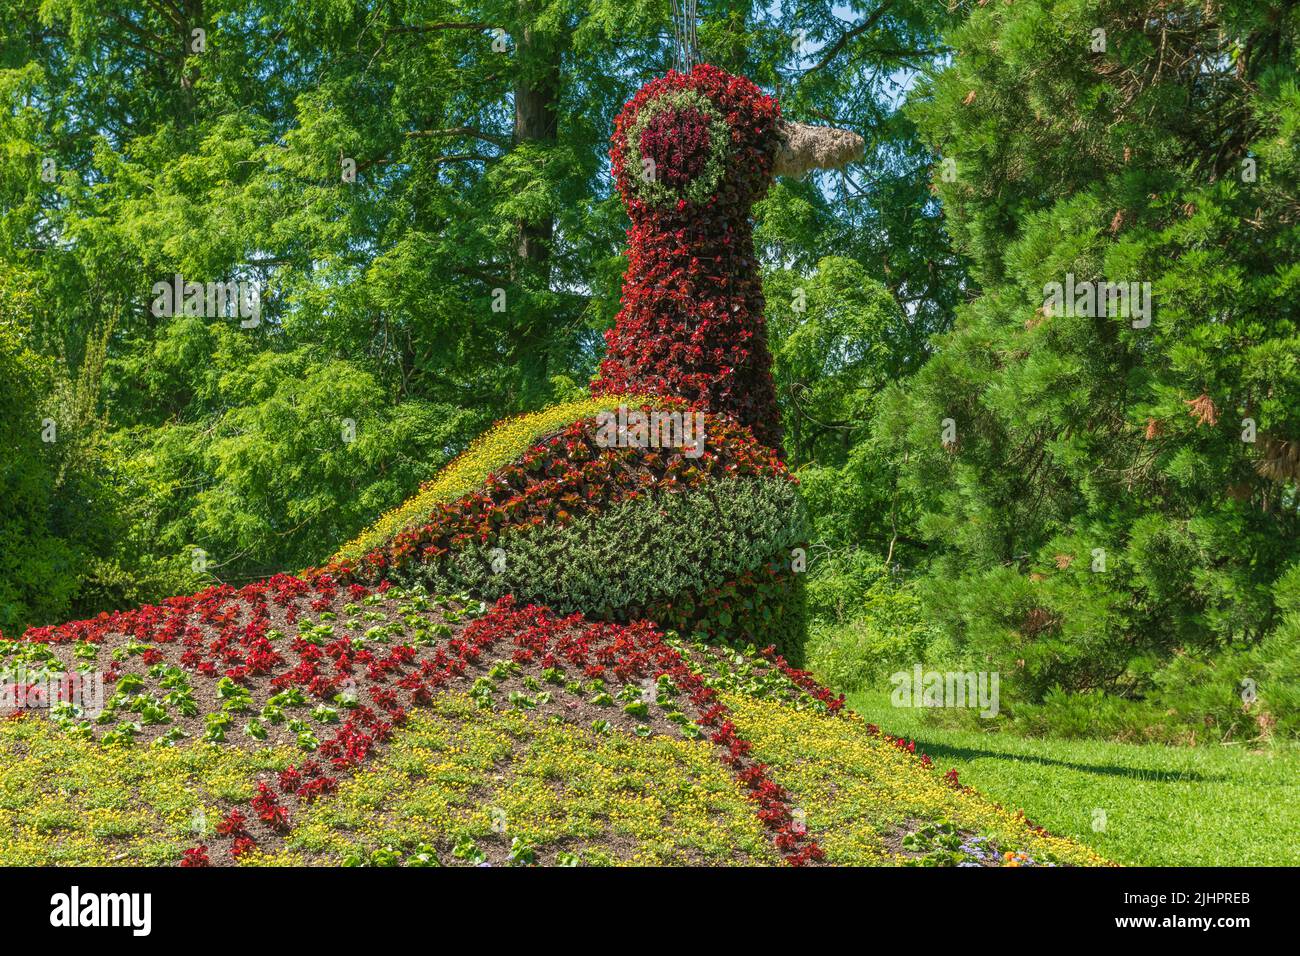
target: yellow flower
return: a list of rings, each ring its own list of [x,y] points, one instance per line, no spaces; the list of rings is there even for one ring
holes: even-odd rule
[[[469,448],[439,472],[437,476],[423,484],[418,492],[397,508],[385,513],[370,528],[338,550],[333,560],[357,559],[386,542],[403,530],[417,524],[431,514],[436,505],[456,500],[476,490],[488,475],[522,456],[528,449],[544,438],[579,420],[626,405],[660,405],[664,399],[646,396],[605,396],[560,404],[534,413],[509,418],[499,422],[472,443]]]

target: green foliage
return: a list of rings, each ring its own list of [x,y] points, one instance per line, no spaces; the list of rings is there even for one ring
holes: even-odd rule
[[[19,633],[31,624],[56,623],[71,614],[99,607],[104,595],[138,595],[137,578],[150,559],[121,559],[113,554],[127,526],[121,518],[120,490],[115,486],[116,463],[105,447],[103,422],[96,407],[95,394],[103,364],[103,338],[91,344],[76,373],[33,350],[30,320],[38,297],[33,273],[0,266],[0,377],[0,391],[11,403],[0,426],[0,563],[0,630]]]
[[[877,556],[859,550],[842,557],[827,557],[818,561],[809,573],[808,587],[809,629],[807,652],[808,667],[825,683],[848,692],[886,687],[888,675],[898,670],[907,670],[930,654],[939,635],[928,623],[914,585],[894,579]]]
[[[743,71],[764,85],[777,82],[783,115],[803,121],[848,123],[867,140],[863,164],[826,179],[780,180],[757,208],[756,240],[776,261],[808,278],[826,256],[851,259],[888,290],[908,316],[910,329],[921,348],[909,358],[923,361],[926,336],[949,327],[954,306],[964,297],[965,262],[954,253],[943,211],[931,190],[932,155],[909,112],[901,108],[912,79],[948,54],[940,34],[964,13],[966,8],[922,0],[896,0],[886,6],[854,0],[807,0],[798,4],[781,4],[776,29],[751,38]],[[768,61],[783,60],[794,49],[796,61],[770,75]],[[768,292],[769,309],[782,309],[787,302]]]
[[[1294,564],[1280,577],[1274,588],[1274,597],[1282,620],[1263,640],[1253,652],[1254,659],[1246,674],[1255,680],[1260,706],[1257,713],[1263,715],[1264,730],[1291,737],[1300,736],[1300,564]]]
[[[975,9],[951,37],[961,56],[920,90],[913,112],[926,138],[955,163],[956,177],[936,182],[957,241],[982,287],[919,375],[883,395],[876,431],[902,472],[901,490],[920,510],[917,526],[928,547],[925,606],[956,647],[953,658],[1001,671],[1003,696],[1013,706],[1102,691],[1176,710],[1218,735],[1266,735],[1270,730],[1241,709],[1239,678],[1263,669],[1262,649],[1287,657],[1273,585],[1300,554],[1297,476],[1282,450],[1300,435],[1300,338],[1296,333],[1296,236],[1291,224],[1300,159],[1293,142],[1300,115],[1296,84],[1298,22],[1293,12],[1274,18],[1256,4],[1230,1],[1210,17],[1195,3],[1176,4],[1187,28],[1175,35],[1150,26],[1176,14],[1167,5],[1036,1]],[[1134,327],[1130,315],[1093,317],[1044,307],[1048,284],[1067,280],[1150,282],[1154,301],[1149,327]],[[1109,47],[1091,52],[1091,30],[1106,27]],[[956,426],[954,441],[942,435],[945,418]],[[1253,160],[1258,178],[1242,175]]]
[[[840,256],[827,256],[809,273],[794,269],[769,273],[765,281],[774,372],[791,461],[796,464],[818,544],[841,552],[866,547],[899,557],[914,549],[908,533],[914,518],[908,501],[899,495],[897,470],[888,448],[871,433],[881,391],[890,383],[909,376],[922,363],[927,350],[925,324],[908,318],[891,292],[860,263]]]
[[[793,269],[770,273],[764,278],[774,375],[781,384],[781,411],[793,460],[840,464],[870,416],[874,395],[888,383],[906,374],[926,349],[923,331],[906,320],[898,301],[858,261],[832,255],[821,260],[809,276]]]
[[[133,517],[137,527],[147,530],[150,551],[189,554],[189,546],[203,547],[218,575],[237,578],[295,568],[308,556],[322,561],[339,541],[398,501],[430,470],[446,461],[447,450],[472,416],[457,409],[411,400],[396,406],[386,403],[383,389],[372,374],[346,361],[324,357],[305,347],[286,352],[256,350],[237,329],[201,318],[176,321],[153,350],[152,360],[128,361],[135,391],[160,404],[177,389],[188,391],[190,409],[207,407],[200,420],[120,432],[113,439],[127,465],[126,480],[143,491]]]
[[[417,565],[414,573],[434,592],[470,592],[490,601],[508,594],[565,612],[579,611],[591,616],[624,621],[646,616],[687,633],[697,629],[720,639],[744,639],[760,646],[776,642],[791,658],[801,658],[802,626],[799,595],[790,593],[790,585],[765,582],[766,571],[772,563],[789,567],[792,549],[806,541],[806,517],[795,485],[784,479],[726,479],[695,490],[648,495],[616,504],[606,511],[573,519],[569,523],[517,529],[496,545],[471,543],[435,562]],[[736,588],[735,580],[760,571],[760,584]]]
[[[6,450],[0,457],[0,631],[14,633],[33,620],[47,620],[67,609],[76,591],[77,573],[86,558],[74,542],[57,528],[56,478],[42,441],[42,417],[38,408],[44,382],[50,374],[49,364],[24,347],[13,323],[0,321],[0,393],[5,394],[8,407],[0,420],[0,446]]]

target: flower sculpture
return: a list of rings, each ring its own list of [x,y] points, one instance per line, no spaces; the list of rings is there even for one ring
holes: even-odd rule
[[[908,789],[907,817],[931,807],[944,816],[902,840],[914,859],[952,861],[960,839],[966,863],[1032,864],[1042,850],[1095,858],[994,807],[954,802],[955,770],[942,783],[913,742],[821,718],[843,713],[843,701],[796,667],[803,638],[801,569],[794,556],[807,531],[795,480],[783,462],[749,213],[776,173],[836,165],[862,152],[854,135],[781,122],[775,102],[747,80],[701,65],[650,83],[623,109],[613,140],[614,173],[633,222],[623,304],[592,397],[501,422],[396,509],[321,567],[57,626],[32,628],[18,641],[0,638],[0,666],[39,679],[21,689],[51,703],[48,677],[61,674],[48,720],[67,740],[25,726],[7,741],[24,763],[41,767],[34,745],[65,759],[86,742],[104,749],[78,768],[130,788],[152,772],[194,802],[195,845],[172,853],[178,865],[302,863],[301,851],[348,864],[504,863],[578,862],[570,844],[610,856],[632,843],[679,861],[898,862],[882,835],[855,820],[824,847],[809,825],[836,821],[838,793],[855,808]],[[376,826],[354,827],[349,777],[396,739],[418,708],[486,731],[431,746],[415,723],[406,753],[362,783]],[[514,806],[546,817],[541,833],[567,815],[582,830],[558,831],[554,855],[529,843],[527,819],[490,839],[462,807],[516,785],[537,787]],[[53,841],[26,825],[40,861],[121,860],[124,841]],[[407,813],[374,801],[400,793],[399,776],[420,790],[448,794],[448,813]],[[226,799],[210,830],[203,806],[241,770],[252,778],[244,795]],[[702,740],[738,785],[732,794],[692,763]],[[758,646],[760,655],[736,654],[673,639],[672,630]],[[547,771],[497,774],[499,763],[541,752]],[[567,791],[556,768],[576,770],[580,759],[599,771]],[[114,688],[105,701],[76,692],[93,672]],[[638,793],[640,779],[678,798],[686,813]],[[397,821],[407,831],[391,845],[364,845]],[[410,772],[409,760],[422,753],[440,760],[436,773]],[[176,761],[162,755],[191,736],[205,744]],[[264,746],[302,751],[295,763],[268,761]],[[557,798],[581,800],[581,813],[556,815],[548,807]],[[748,838],[733,846],[717,832],[767,835],[768,847]],[[326,819],[338,819],[356,845],[336,841]],[[788,788],[810,764],[816,758],[812,785]],[[608,759],[585,759],[617,731]],[[637,747],[634,740],[654,737],[687,745]],[[152,860],[168,844],[134,840]],[[976,827],[1005,835],[1002,845],[974,835]],[[836,770],[835,795],[823,785],[826,767]],[[314,803],[340,801],[317,817]],[[164,822],[171,840],[176,807]]]
[[[780,451],[781,431],[765,331],[762,285],[753,246],[751,208],[766,193],[775,173],[842,164],[862,154],[862,138],[844,131],[781,122],[777,103],[747,80],[704,63],[686,74],[673,72],[642,87],[617,118],[611,153],[615,179],[632,221],[621,311],[607,337],[608,347],[593,394],[634,392],[673,396],[733,416],[762,442]]]
[[[618,116],[612,141],[613,174],[632,221],[623,303],[590,399],[500,424],[406,504],[342,550],[325,570],[342,581],[418,580],[436,590],[462,590],[490,600],[507,595],[594,618],[621,621],[648,619],[667,628],[775,648],[794,662],[802,659],[803,598],[794,551],[806,537],[805,517],[793,480],[781,459],[781,432],[765,332],[761,280],[753,246],[751,209],[778,173],[839,165],[861,154],[863,140],[851,132],[782,122],[776,101],[748,80],[706,64],[685,73],[672,72],[643,86]],[[699,446],[610,442],[606,426],[618,411],[620,439],[631,416],[666,413],[699,417]]]

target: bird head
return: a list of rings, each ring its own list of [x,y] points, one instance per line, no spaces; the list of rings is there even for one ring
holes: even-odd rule
[[[765,194],[775,175],[799,176],[812,169],[838,168],[863,156],[863,137],[850,131],[782,120],[777,102],[749,80],[704,63],[683,74],[674,71],[643,86],[617,117],[611,151],[616,182],[634,219],[657,214],[691,214],[710,208],[735,211],[738,206],[746,216],[750,205]]]

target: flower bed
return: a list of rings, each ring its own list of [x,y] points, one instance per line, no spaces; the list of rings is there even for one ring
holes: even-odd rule
[[[648,623],[595,622],[504,599],[492,607],[381,586],[342,585],[322,574],[312,581],[282,576],[241,589],[217,588],[157,606],[29,632],[25,640],[0,643],[0,656],[10,663],[105,670],[117,683],[103,720],[55,709],[48,720],[6,721],[0,744],[19,776],[30,752],[76,755],[57,759],[99,780],[140,768],[123,792],[170,808],[158,824],[130,811],[99,817],[64,792],[44,808],[41,826],[78,833],[78,839],[46,849],[13,818],[13,833],[0,838],[13,860],[106,862],[85,833],[137,835],[111,862],[178,862],[184,866],[259,862],[452,863],[764,861],[777,855],[795,865],[823,862],[826,838],[837,846],[830,860],[906,862],[909,853],[871,857],[890,841],[911,837],[917,859],[945,861],[957,837],[984,852],[1013,851],[1016,864],[1092,861],[1068,844],[978,798],[909,747],[855,720],[834,719],[843,703],[769,648],[767,657],[677,641]],[[558,828],[523,808],[568,805],[562,796],[543,801],[526,787],[501,793],[512,830],[484,835],[482,813],[445,793],[443,824],[413,825],[403,838],[397,818],[380,816],[367,838],[349,843],[330,830],[377,783],[353,776],[387,755],[418,712],[431,708],[466,725],[462,739],[491,741],[500,727],[545,742],[549,753],[603,753],[623,776],[590,780],[605,802],[627,787],[627,810],[606,802],[607,814],[627,815],[621,829],[593,831],[591,816]],[[686,797],[639,804],[634,793],[681,774],[684,794],[699,785],[705,806]],[[172,799],[150,787],[151,773],[171,782],[182,767],[199,776],[201,794]],[[865,833],[861,807],[880,786],[880,766],[897,787]],[[650,849],[655,813],[667,813],[679,826],[658,856]],[[181,811],[206,818],[199,841],[183,847]],[[701,746],[731,775],[730,791],[697,762]],[[396,813],[422,798],[410,780],[389,795]],[[731,836],[709,840],[702,820],[721,813]],[[844,782],[843,798],[821,792],[831,771]],[[532,768],[528,751],[498,754]],[[735,818],[742,802],[752,808],[753,825]],[[584,857],[567,848],[585,831]],[[899,806],[918,817],[894,825]],[[822,776],[807,769],[805,753],[821,764]]]
[[[801,581],[789,569],[791,550],[806,540],[804,513],[795,486],[782,479],[721,479],[696,489],[674,492],[654,491],[559,525],[545,525],[489,543],[472,542],[422,566],[416,576],[433,592],[469,592],[491,601],[507,595],[565,612],[584,611],[589,618],[629,621],[644,618],[686,633],[700,631],[723,643],[739,635],[756,644],[775,644],[782,652],[797,657],[802,647]],[[783,582],[764,588],[759,582]]]
[[[242,857],[241,864],[264,865],[519,865],[772,865],[782,859],[732,777],[714,756],[712,744],[658,734],[642,737],[617,729],[599,732],[577,718],[562,721],[525,707],[486,709],[464,692],[447,692],[416,715],[377,763],[341,784],[337,797],[303,808],[281,848]]]
[[[24,640],[4,642],[0,653],[28,664],[39,660],[50,669],[101,669],[116,685],[102,715],[92,718],[63,703],[50,710],[52,720],[70,736],[116,751],[147,745],[166,748],[194,738],[213,744],[297,746],[304,758],[270,780],[259,779],[247,812],[233,807],[209,841],[192,847],[180,862],[188,867],[235,859],[280,838],[292,827],[294,808],[327,796],[407,722],[408,708],[423,706],[452,683],[467,683],[489,709],[501,701],[564,719],[575,708],[597,709],[591,726],[602,734],[622,726],[633,735],[673,733],[693,740],[707,735],[735,772],[750,770],[744,748],[709,689],[649,622],[626,625],[592,622],[504,599],[487,615],[480,606],[393,591],[385,582],[374,590],[355,583],[344,587],[322,573],[310,582],[284,575],[237,590],[223,587],[133,611],[28,632]],[[815,843],[786,833],[780,791],[752,774],[744,779],[779,847],[794,863],[816,859]],[[488,653],[500,645],[509,656],[492,662]]]

